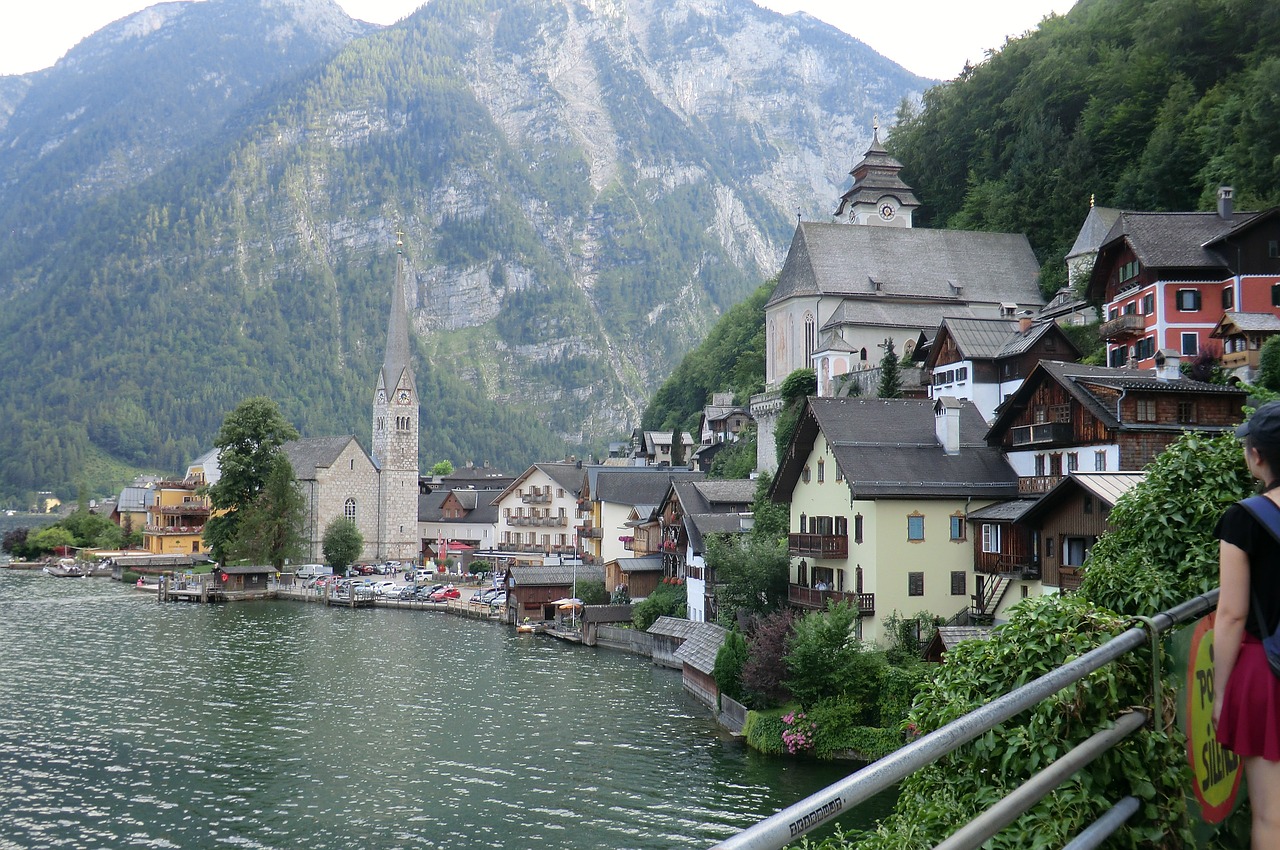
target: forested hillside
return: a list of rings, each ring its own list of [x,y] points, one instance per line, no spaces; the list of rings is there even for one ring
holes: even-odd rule
[[[602,9],[563,0],[435,0],[400,24],[364,36],[336,27],[330,0],[209,0],[175,5],[84,43],[53,69],[0,91],[16,101],[0,134],[0,196],[8,192],[7,240],[0,248],[0,335],[0,496],[22,497],[34,490],[109,492],[132,468],[178,469],[205,449],[223,416],[247,395],[270,395],[304,436],[354,432],[368,446],[371,387],[380,360],[395,265],[395,233],[403,230],[423,419],[422,460],[485,461],[511,470],[570,451],[583,455],[636,425],[649,394],[722,313],[777,268],[796,206],[826,212],[869,134],[872,116],[920,94],[927,83],[810,17],[784,18],[744,0],[623,0]],[[217,19],[285,10],[294,42],[321,46],[308,63],[276,48],[280,26],[238,24],[229,42],[258,39],[249,95],[207,124],[175,112],[173,133],[145,107],[181,110],[183,90],[231,71],[200,66],[215,55]],[[200,25],[179,25],[199,7]]]
[[[885,144],[904,165],[902,175],[925,206],[916,213],[916,226],[1026,233],[1043,265],[1041,283],[1047,298],[1067,283],[1063,257],[1076,238],[1093,196],[1098,205],[1154,211],[1212,209],[1219,185],[1233,185],[1237,209],[1261,209],[1280,203],[1280,13],[1276,0],[1081,0],[1066,16],[1050,18],[1028,36],[1011,40],[989,60],[926,92],[920,109],[907,102]],[[692,353],[657,392],[645,418],[646,427],[666,428],[690,422],[708,399],[692,391],[743,390],[740,352],[708,345]],[[743,315],[732,315],[708,335],[749,339],[751,329],[738,327]],[[762,309],[751,314],[763,334]]]
[[[1280,3],[1269,0],[1082,0],[1065,16],[1049,19],[1027,37],[1011,40],[990,60],[927,92],[921,109],[904,108],[886,146],[905,164],[903,174],[924,204],[916,219],[927,226],[1025,232],[1045,266],[1041,281],[1047,295],[1067,282],[1062,259],[1073,242],[1094,195],[1099,206],[1158,211],[1212,209],[1218,185],[1233,185],[1237,210],[1266,208],[1280,200]]]

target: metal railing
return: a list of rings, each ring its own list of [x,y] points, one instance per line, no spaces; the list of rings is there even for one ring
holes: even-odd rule
[[[1152,641],[1169,629],[1204,615],[1217,606],[1217,589],[1143,620],[1144,626],[1134,627],[1089,652],[959,718],[714,846],[713,850],[778,850],[915,772],[1115,660]],[[1077,746],[971,822],[963,825],[939,847],[954,850],[976,849],[1081,768],[1147,722],[1148,710],[1141,709],[1122,713],[1115,723]],[[1070,843],[1071,850],[1097,847],[1137,810],[1132,797],[1127,797]],[[1160,705],[1159,660],[1153,660],[1153,702]]]

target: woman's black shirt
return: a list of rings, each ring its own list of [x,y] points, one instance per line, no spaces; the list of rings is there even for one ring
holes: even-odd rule
[[[1215,529],[1215,537],[1240,548],[1248,555],[1251,591],[1259,599],[1267,624],[1260,626],[1257,622],[1252,599],[1248,602],[1248,616],[1246,626],[1248,633],[1260,638],[1271,633],[1280,618],[1280,542],[1244,508],[1237,504],[1227,509]]]

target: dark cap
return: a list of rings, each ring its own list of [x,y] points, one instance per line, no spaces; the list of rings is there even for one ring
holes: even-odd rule
[[[1268,402],[1260,406],[1248,420],[1236,429],[1236,436],[1242,439],[1249,438],[1255,444],[1280,446],[1280,400]]]

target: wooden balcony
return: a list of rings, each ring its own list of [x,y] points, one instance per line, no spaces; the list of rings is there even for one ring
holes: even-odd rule
[[[788,554],[797,557],[809,557],[829,559],[848,559],[848,535],[830,535],[802,533],[790,533],[788,537]]]
[[[1015,427],[1011,429],[1011,439],[1013,447],[1018,447],[1044,444],[1067,443],[1072,440],[1072,425],[1068,422],[1047,422]]]
[[[1046,493],[1059,483],[1065,476],[1057,475],[1050,475],[1046,476],[1024,476],[1018,478],[1018,495],[1029,495]]]
[[[1142,334],[1146,328],[1146,317],[1138,314],[1121,315],[1104,323],[1100,326],[1099,332],[1101,339],[1109,341],[1114,341],[1131,338]]]
[[[1041,578],[1039,562],[1035,558],[1025,554],[1007,553],[994,553],[978,552],[975,561],[975,571],[980,574],[1004,576],[1029,580],[1035,580]]]
[[[817,589],[791,584],[788,589],[788,602],[794,606],[817,610],[824,610],[830,600],[849,603],[854,606],[860,615],[873,615],[875,611],[875,595],[871,593],[857,593]]]
[[[1260,360],[1260,351],[1256,349],[1225,353],[1221,357],[1221,367],[1230,370],[1246,367],[1256,370],[1259,366]]]

